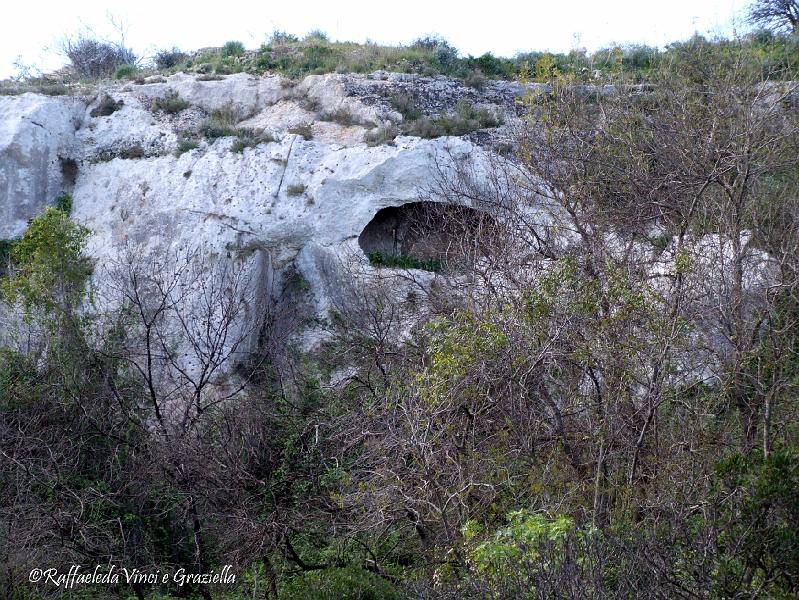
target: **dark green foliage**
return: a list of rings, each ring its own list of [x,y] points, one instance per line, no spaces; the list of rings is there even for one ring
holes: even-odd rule
[[[328,35],[323,31],[319,29],[316,29],[309,32],[304,36],[303,41],[306,42],[313,42],[311,41],[320,42],[330,42]]]
[[[0,348],[0,410],[8,410],[18,403],[22,404],[31,399],[37,376],[37,371],[35,365],[30,357],[7,348]],[[0,275],[3,269],[0,268]]]
[[[366,132],[364,136],[364,140],[368,145],[373,146],[391,143],[399,133],[399,129],[395,125],[391,124],[374,128]]]
[[[255,146],[262,143],[272,143],[275,138],[266,131],[257,131],[246,128],[237,127],[238,117],[232,109],[226,108],[216,111],[201,124],[199,133],[207,139],[212,141],[219,138],[228,137],[237,137],[230,149],[236,153],[240,153],[246,148]]]
[[[176,47],[171,48],[158,51],[154,57],[155,67],[160,70],[165,70],[170,69],[184,62],[188,59],[188,55]]]
[[[209,140],[213,140],[222,137],[236,136],[238,129],[229,125],[222,121],[212,118],[210,118],[203,122],[200,128],[200,133]]]
[[[111,161],[118,158],[129,160],[145,158],[147,154],[144,148],[138,142],[130,145],[119,148],[111,148],[105,149],[98,153],[91,161],[96,163]]]
[[[799,593],[799,455],[796,448],[781,448],[772,451],[766,459],[758,450],[748,455],[736,454],[719,463],[716,471],[720,487],[719,494],[724,500],[720,505],[719,526],[722,532],[718,540],[719,549],[724,559],[719,575],[719,586],[724,595],[733,595],[743,584],[742,579],[754,576],[756,582],[764,582],[767,589],[776,594],[792,595]]]
[[[34,93],[49,96],[59,96],[69,94],[71,89],[62,83],[44,82],[39,83],[35,82],[27,82],[24,84],[10,84],[3,80],[0,84],[0,96],[11,96],[20,95],[26,93]]]
[[[398,256],[385,254],[378,251],[367,253],[370,264],[377,267],[412,269],[417,269],[435,272],[441,271],[444,266],[442,262],[438,260],[425,260],[410,256]]]
[[[15,240],[3,239],[0,242],[0,277],[6,274],[10,265],[11,258]]]
[[[296,43],[299,42],[299,38],[297,36],[288,33],[284,31],[274,30],[269,39],[269,43],[275,45]]]
[[[411,45],[411,48],[422,49],[431,52],[434,63],[445,73],[454,69],[458,62],[458,50],[443,38],[432,36],[416,39]]]
[[[67,215],[70,215],[72,211],[72,202],[73,204],[72,196],[68,193],[64,192],[57,197],[55,201],[55,205],[57,209],[61,211]]]
[[[464,60],[465,66],[472,70],[478,70],[486,76],[492,78],[510,78],[515,77],[518,71],[517,62],[510,59],[495,57],[492,53],[488,52],[479,57],[475,58],[470,56]]]

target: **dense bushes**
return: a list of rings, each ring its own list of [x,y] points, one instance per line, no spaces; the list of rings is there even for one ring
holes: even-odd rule
[[[176,47],[171,48],[158,51],[155,55],[154,58],[155,67],[160,70],[166,70],[175,67],[188,59],[188,55]]]
[[[686,45],[704,44],[732,50],[750,48],[760,53],[764,71],[780,78],[786,72],[796,76],[796,37],[758,31],[736,41],[695,39],[670,45],[664,50],[642,45],[631,45],[603,48],[591,53],[579,49],[566,53],[524,52],[510,58],[496,56],[489,52],[477,57],[460,55],[457,49],[444,39],[437,37],[420,38],[406,46],[383,46],[372,43],[333,42],[322,31],[315,31],[302,38],[283,32],[274,32],[256,53],[246,53],[242,42],[230,41],[220,48],[191,56],[174,47],[157,52],[153,58],[155,68],[164,71],[191,69],[206,75],[274,71],[295,79],[309,74],[338,73],[369,73],[382,70],[431,76],[441,74],[461,79],[473,87],[480,88],[490,79],[514,79],[530,77],[546,82],[555,74],[570,75],[583,82],[623,74],[627,80],[645,81],[654,68],[677,57]],[[113,75],[118,68],[123,68],[117,76],[128,76],[133,73],[125,65],[137,66],[135,54],[122,46],[99,41],[88,36],[65,43],[65,50],[79,76],[93,78]]]
[[[332,42],[320,35],[309,36],[302,40],[288,34],[278,33],[262,46],[255,60],[254,67],[258,70],[278,71],[294,79],[312,73],[318,74],[333,72],[369,73],[378,70],[434,75],[441,74],[472,81],[475,87],[481,86],[480,77],[491,79],[514,79],[530,74],[543,82],[548,80],[553,72],[572,75],[585,82],[622,73],[630,80],[641,81],[647,79],[653,68],[676,55],[683,44],[673,44],[664,51],[644,45],[631,45],[599,49],[591,55],[584,50],[574,50],[568,53],[526,52],[511,58],[501,58],[489,53],[476,57],[471,56],[461,57],[456,49],[443,39],[433,37],[420,39],[407,46],[379,46],[375,44],[356,44],[348,42]],[[691,42],[722,46],[729,44],[737,48],[750,47],[761,53],[764,65],[780,64],[796,74],[795,38],[765,34],[753,34],[734,42],[698,40]],[[540,70],[543,64],[551,65],[549,71]]]
[[[151,60],[159,71],[193,70],[206,75],[224,75],[243,71],[259,73],[275,71],[294,79],[310,74],[337,73],[369,73],[379,70],[418,74],[426,76],[445,75],[463,80],[473,87],[481,88],[488,80],[530,78],[546,81],[556,74],[570,75],[582,83],[623,74],[627,81],[644,81],[658,65],[674,60],[685,46],[701,44],[715,46],[721,51],[735,51],[746,48],[757,51],[768,78],[796,77],[799,72],[796,58],[797,36],[766,31],[757,31],[736,40],[708,40],[696,35],[692,40],[672,44],[663,49],[637,44],[602,48],[592,53],[580,48],[567,53],[523,52],[513,57],[498,57],[489,52],[479,56],[461,56],[458,50],[447,41],[439,37],[420,38],[405,46],[383,46],[369,42],[363,44],[333,41],[321,31],[314,31],[302,38],[276,30],[255,54],[246,50],[240,41],[227,41],[221,48],[191,55],[175,47],[158,51]],[[62,48],[78,77],[93,78],[132,75],[140,62],[135,54],[123,45],[102,41],[85,34],[63,41]]]
[[[477,109],[467,101],[461,100],[457,104],[453,112],[449,114],[443,114],[433,118],[421,116],[415,119],[403,121],[403,130],[408,134],[426,138],[433,138],[447,135],[456,136],[461,136],[480,129],[495,127],[501,124],[501,120],[493,113],[487,109]],[[413,115],[409,110],[405,113]]]

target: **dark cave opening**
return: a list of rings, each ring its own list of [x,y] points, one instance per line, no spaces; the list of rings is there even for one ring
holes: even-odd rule
[[[495,227],[495,222],[487,213],[470,207],[427,201],[418,201],[379,210],[363,230],[358,239],[359,245],[373,265],[415,268],[436,271],[484,248],[485,234]]]

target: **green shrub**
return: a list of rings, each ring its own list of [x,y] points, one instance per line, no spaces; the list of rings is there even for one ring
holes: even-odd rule
[[[507,515],[507,526],[501,528],[492,535],[484,536],[480,524],[473,522],[467,522],[462,531],[468,550],[468,561],[475,572],[489,581],[506,578],[509,572],[522,572],[539,561],[544,547],[554,543],[548,550],[561,550],[568,537],[576,532],[575,524],[572,518],[562,515],[552,519],[544,515],[532,513],[525,510],[516,510]]]
[[[184,62],[188,59],[188,55],[175,47],[158,51],[154,57],[155,67],[160,70],[164,70],[172,68]]]
[[[470,69],[479,72],[488,77],[514,77],[517,73],[516,63],[511,59],[495,57],[492,53],[488,52],[479,57],[475,58],[470,56],[464,60],[464,64]]]
[[[179,157],[184,153],[195,149],[199,147],[199,143],[196,139],[189,137],[186,137],[179,139],[177,147],[175,153],[175,155]]]
[[[274,30],[269,39],[269,45],[290,44],[299,42],[299,38],[296,36],[283,31],[278,30]]]
[[[136,66],[129,64],[124,64],[117,67],[114,71],[113,75],[114,79],[118,79],[129,78],[137,74],[138,70]]]
[[[51,96],[56,96],[65,95],[70,92],[70,88],[61,83],[40,83],[10,84],[3,80],[0,84],[0,96],[14,96],[26,93],[33,93]]]
[[[7,273],[10,264],[13,248],[16,240],[10,239],[0,239],[0,278]]]
[[[55,201],[55,207],[66,214],[70,215],[72,211],[72,207],[73,203],[72,196],[68,193],[64,192],[57,197]]]
[[[309,32],[303,39],[304,42],[316,41],[317,42],[329,42],[329,38],[326,33],[319,29],[316,29]]]
[[[236,137],[231,147],[232,152],[240,153],[246,148],[255,146],[262,143],[269,143],[275,141],[274,137],[268,132],[264,131],[257,132],[248,128],[241,128],[237,126],[239,120],[236,111],[229,107],[216,110],[200,125],[199,133],[209,140],[213,140],[224,137]]]
[[[205,137],[212,140],[222,137],[237,136],[240,130],[236,127],[239,120],[234,110],[229,107],[215,110],[210,117],[203,122],[200,127],[200,133]]]
[[[66,213],[54,207],[47,207],[42,214],[31,221],[21,239],[14,243],[11,253],[14,271],[10,277],[2,281],[2,293],[10,303],[20,301],[27,314],[33,309],[40,309],[47,313],[60,309],[77,306],[84,294],[84,283],[90,272],[90,265],[82,256],[84,241],[89,234],[89,230],[72,222]]]
[[[218,138],[225,137],[236,136],[238,132],[237,128],[228,125],[212,117],[212,118],[207,119],[200,125],[200,131],[203,136],[210,140],[214,140]]]
[[[135,143],[121,148],[113,147],[104,149],[99,152],[92,158],[91,162],[96,163],[108,162],[117,158],[126,159],[138,159],[145,158],[146,153],[141,144]]]
[[[172,91],[162,98],[156,98],[153,102],[151,108],[152,112],[161,111],[168,114],[176,114],[186,109],[190,106],[190,103],[184,99],[176,91]]]
[[[223,46],[221,50],[221,57],[243,56],[245,49],[243,43],[239,41],[227,41]]]
[[[298,196],[304,194],[307,189],[305,185],[301,184],[294,184],[288,186],[286,190],[288,196]]]
[[[0,372],[0,411],[9,408],[21,408],[26,404],[25,399],[36,397],[33,390],[37,377],[36,363],[30,356],[7,348],[0,348],[0,364],[2,368]],[[7,261],[0,254],[0,276]],[[0,242],[0,251],[3,246]]]
[[[769,581],[764,591],[768,597],[792,597],[799,592],[799,454],[796,449],[776,448],[766,459],[759,450],[747,454],[737,453],[717,464],[716,476],[720,484],[719,494],[724,500],[719,518],[722,532],[717,541],[722,558],[718,577],[723,596],[730,597],[740,586],[742,578]]]
[[[488,109],[477,109],[470,103],[462,98],[457,104],[453,113],[439,116],[435,118],[424,117],[404,124],[404,131],[408,134],[424,138],[433,138],[443,136],[461,136],[480,129],[495,127],[501,124],[501,120],[497,118]]]
[[[250,147],[254,147],[262,143],[270,143],[276,140],[270,133],[264,131],[260,132],[255,132],[254,130],[243,128],[236,129],[237,138],[231,146],[231,151],[235,153],[243,152],[244,149]]]
[[[453,72],[459,61],[458,54],[458,50],[443,38],[436,36],[429,36],[415,40],[412,44],[411,48],[423,49],[430,53],[430,61],[432,65],[439,67],[442,73],[449,74]]]

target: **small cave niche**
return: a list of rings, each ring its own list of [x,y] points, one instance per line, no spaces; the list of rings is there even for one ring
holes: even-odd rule
[[[484,236],[496,226],[492,217],[483,211],[463,206],[427,201],[418,201],[379,210],[363,230],[358,239],[359,245],[373,266],[405,268],[416,268],[433,271],[454,267],[458,261],[469,255],[485,250]]]

